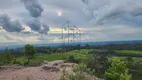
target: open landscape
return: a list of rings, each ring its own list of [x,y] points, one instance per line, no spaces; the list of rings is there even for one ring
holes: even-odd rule
[[[87,74],[91,76],[87,76],[87,79],[81,79],[83,80],[88,80],[97,79],[102,80],[100,79],[105,79],[107,74],[107,70],[109,70],[113,62],[112,61],[118,60],[118,65],[120,59],[121,63],[120,61],[121,66],[125,67],[127,71],[127,77],[125,74],[124,77],[127,78],[134,80],[141,80],[142,76],[142,60],[141,55],[142,57],[142,53],[141,49],[142,45],[141,43],[135,43],[137,44],[132,44],[128,47],[130,48],[126,50],[124,46],[126,46],[130,45],[130,44],[117,44],[112,46],[112,44],[103,45],[99,46],[93,45],[89,45],[87,44],[79,49],[78,48],[70,47],[69,51],[68,48],[56,48],[42,47],[42,50],[46,51],[44,53],[37,50],[41,47],[35,48],[33,49],[37,52],[32,56],[34,57],[30,57],[31,55],[25,53],[21,51],[19,51],[18,56],[18,58],[16,54],[13,54],[10,52],[15,50],[9,50],[7,49],[3,52],[0,55],[1,59],[0,62],[1,66],[0,71],[0,80],[10,80],[8,79],[15,80],[62,80],[62,79],[64,75],[65,76],[70,76],[77,78],[77,76],[69,74],[71,73],[75,70],[76,75],[78,71],[82,70]],[[32,46],[30,45],[26,45],[23,49],[24,52],[26,50],[26,46]],[[110,73],[113,76],[117,71],[116,72]],[[68,75],[63,73],[65,72],[69,72]],[[28,51],[32,51],[32,47],[31,50],[29,47]],[[121,67],[119,67],[118,70],[121,70]],[[113,66],[117,67],[117,64]],[[64,80],[69,80],[67,79],[63,79]],[[75,80],[73,79],[69,79],[70,80]],[[76,80],[81,80],[79,79],[75,79]],[[72,66],[76,65],[76,67]],[[81,74],[79,75],[83,75],[85,74]],[[8,76],[10,77],[5,77]]]
[[[142,0],[0,0],[0,80],[142,80]]]

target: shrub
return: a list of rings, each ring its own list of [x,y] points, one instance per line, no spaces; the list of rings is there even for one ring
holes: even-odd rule
[[[69,56],[69,58],[65,61],[67,62],[74,63],[78,63],[79,61],[79,59],[75,59],[74,56]]]
[[[66,60],[69,62],[75,63],[76,61],[74,57],[72,56],[68,56],[70,57]]]
[[[112,61],[111,65],[107,71],[105,73],[105,79],[108,80],[131,80],[131,75],[128,74],[128,69],[125,62],[124,61],[120,61],[120,59],[118,58],[113,58]]]
[[[79,63],[78,65],[74,65],[72,66],[73,68],[73,72],[84,72],[90,75],[93,75],[95,71],[94,69],[92,70],[89,68],[87,68],[87,65],[83,63]]]
[[[17,59],[13,58],[10,63],[11,64],[16,64],[16,60]]]
[[[89,55],[83,62],[88,66],[86,67],[92,69],[90,70],[95,70],[95,71],[94,75],[100,78],[104,77],[104,74],[107,69],[108,69],[110,64],[107,58],[105,57],[107,56],[102,56],[98,55],[98,56],[93,55]]]
[[[87,67],[85,64],[82,63],[78,65],[73,65],[73,72],[68,72],[64,70],[66,69],[63,70],[62,75],[60,79],[61,80],[93,80],[93,77],[89,74],[86,73],[91,72],[89,68],[88,70]]]

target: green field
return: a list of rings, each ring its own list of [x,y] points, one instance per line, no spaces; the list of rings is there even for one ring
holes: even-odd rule
[[[87,56],[89,52],[94,51],[91,49],[82,49],[80,50],[74,50],[69,52],[59,53],[49,54],[43,53],[37,54],[35,59],[31,59],[30,62],[30,64],[34,65],[38,64],[42,61],[45,60],[49,61],[60,60],[65,60],[69,58],[70,56],[74,56],[75,59],[79,59],[86,58],[86,56]],[[23,56],[18,58],[15,60],[21,64],[25,64],[23,63],[27,62],[27,58]]]
[[[105,52],[108,50],[94,49],[96,50],[90,49],[82,49],[80,50],[75,50],[67,52],[61,53],[45,54],[47,53],[39,53],[37,54],[35,59],[31,59],[30,62],[32,64],[39,64],[41,61],[46,60],[50,61],[59,60],[65,60],[69,58],[70,56],[74,56],[75,59],[79,59],[84,58],[88,55],[88,53],[93,51],[98,52]],[[113,57],[119,57],[119,58],[123,59],[127,57],[128,56],[123,56],[124,54],[127,55],[142,55],[142,52],[141,51],[127,50],[115,50],[115,53],[120,55],[123,54],[121,57],[119,56],[113,55],[115,56],[108,57],[111,59]],[[27,62],[27,58],[23,56],[16,58],[16,61],[20,63],[21,64],[25,64],[23,63]],[[5,62],[5,56],[4,54],[0,54],[0,65],[3,65]],[[134,61],[137,62],[142,62],[142,58],[141,57],[137,58],[139,57],[133,57]]]
[[[130,50],[109,50],[99,49],[95,49],[94,52],[102,54],[100,53],[107,53],[111,55],[120,56],[125,56],[128,57],[126,56],[138,57],[142,57],[142,51]]]
[[[124,54],[122,53],[129,54],[142,54],[142,52],[140,51],[128,50],[116,50],[116,52],[122,54],[120,53]]]

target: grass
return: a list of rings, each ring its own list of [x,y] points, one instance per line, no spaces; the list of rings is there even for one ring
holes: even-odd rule
[[[142,54],[142,51],[129,50],[113,50],[117,53],[123,54],[121,53],[130,54]],[[93,51],[102,52],[106,52],[107,50],[100,49],[96,49]]]
[[[123,56],[136,57],[142,57],[142,52],[141,51],[129,50],[117,50],[113,51],[116,52],[114,54],[119,56]]]
[[[114,52],[118,53],[122,54],[120,53],[125,54],[123,53],[128,54],[142,54],[142,52],[140,51],[128,50],[117,50]]]
[[[83,49],[81,50],[74,50],[69,52],[61,53],[56,53],[48,55],[49,54],[42,54],[37,57],[39,59],[51,61],[58,60],[63,60],[67,59],[71,56],[73,56],[77,59],[81,58],[85,58],[87,54],[91,51],[93,50],[91,49]]]
[[[72,56],[72,54],[54,54],[46,55],[48,54],[44,54],[40,55],[38,58],[37,56],[38,59],[51,61],[58,60],[62,60],[66,59],[70,56]]]
[[[94,49],[94,51],[99,52],[106,52],[108,50],[102,49]]]
[[[140,57],[134,57],[133,59],[135,63],[141,63],[142,65],[142,58]]]
[[[86,58],[87,54],[92,51],[94,50],[90,49],[82,49],[80,50],[74,50],[69,52],[59,53],[50,54],[42,53],[37,55],[36,58],[30,60],[29,64],[34,65],[38,64],[42,61],[45,60],[49,61],[60,60],[65,60],[69,58],[70,56],[74,56],[75,59],[79,59]],[[25,65],[23,64],[27,62],[27,58],[23,56],[18,58],[17,57],[16,61],[21,64],[23,65]]]
[[[127,56],[132,57],[130,56],[137,57],[142,57],[142,51],[128,50],[112,50],[98,49],[94,49],[94,52],[99,53],[97,54],[101,53],[105,53],[106,52],[111,55],[118,56]],[[109,51],[110,51],[110,52],[109,53]],[[112,51],[112,52],[111,53],[111,51]]]
[[[61,53],[57,53],[51,54],[41,53],[36,56],[36,58],[30,60],[30,64],[34,65],[38,64],[42,61],[45,60],[49,61],[60,60],[65,60],[69,58],[70,56],[74,56],[75,59],[81,59],[79,60],[86,58],[87,55],[88,57],[88,53],[94,51],[101,52],[105,52],[108,50],[102,50],[98,49],[92,50],[94,49],[83,49],[79,50],[75,50],[67,52]],[[131,54],[135,55],[136,54],[142,54],[142,52],[138,51],[130,50],[116,50],[114,51],[118,54],[129,54],[127,55]],[[16,62],[17,62],[22,65],[24,65],[28,60],[26,57],[22,56],[17,58],[16,57]],[[4,55],[5,54],[0,54],[0,65],[3,65],[5,60]],[[120,57],[118,58],[123,59],[127,57],[128,56],[121,56],[113,55],[108,58],[111,59],[113,57]],[[135,57],[133,58],[135,62],[142,62],[142,58]]]

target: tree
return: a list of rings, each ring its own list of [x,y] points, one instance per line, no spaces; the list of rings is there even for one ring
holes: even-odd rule
[[[6,63],[9,64],[14,58],[8,49],[7,47],[5,50],[5,52],[6,56],[5,54],[6,59]]]
[[[24,53],[27,58],[28,58],[28,63],[30,59],[34,57],[34,55],[36,52],[35,47],[32,45],[28,44],[24,46]]]
[[[131,75],[128,74],[128,69],[125,62],[120,60],[119,58],[113,58],[112,61],[111,65],[107,71],[106,69],[105,75],[105,79],[108,80],[131,80]]]

